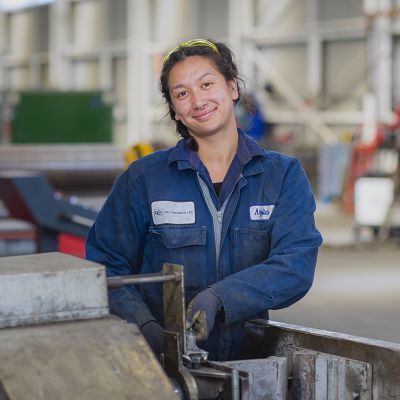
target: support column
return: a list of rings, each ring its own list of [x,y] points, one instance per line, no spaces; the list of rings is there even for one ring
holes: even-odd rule
[[[363,98],[363,121],[361,137],[361,141],[367,144],[371,144],[375,141],[377,133],[377,105],[376,96],[371,93],[366,93]]]
[[[152,73],[150,59],[151,23],[151,4],[150,0],[128,0],[128,13],[127,11],[128,25],[127,54],[127,129],[126,142],[121,145],[132,145],[141,141],[145,141],[151,139],[151,127],[148,118],[148,111],[151,105],[151,96],[150,89],[152,86]]]
[[[399,39],[393,49],[393,55],[394,59],[393,64],[393,77],[394,85],[393,83],[394,97],[394,106],[399,108],[400,104],[400,41]],[[399,20],[400,22],[400,18],[399,16]]]
[[[73,80],[72,71],[72,65],[70,60],[65,55],[66,46],[71,45],[71,28],[72,18],[70,4],[68,0],[58,0],[50,5],[50,18],[49,71],[49,75],[50,85],[55,88],[66,90],[71,89]]]
[[[378,122],[391,123],[393,118],[392,111],[393,108],[392,103],[392,61],[393,57],[392,53],[393,47],[392,40],[391,23],[390,11],[392,7],[392,0],[370,0],[364,2],[364,8],[366,13],[370,19],[370,30],[368,34],[368,54],[367,56],[368,68],[371,72],[369,85],[372,92],[376,97]]]
[[[255,83],[254,76],[255,69],[249,53],[251,52],[251,47],[248,42],[243,40],[245,37],[245,33],[254,26],[255,4],[253,1],[243,0],[229,0],[228,25],[228,35],[229,43],[237,59],[239,70],[251,83]]]
[[[73,31],[74,51],[78,57],[73,66],[73,75],[74,87],[80,89],[94,89],[100,87],[99,69],[99,63],[97,57],[99,48],[102,42],[102,28],[104,17],[104,2],[101,0],[87,0],[82,2],[77,2],[73,4]],[[81,57],[87,57],[87,59],[78,60]],[[95,55],[91,61],[89,57]]]
[[[244,32],[245,26],[248,21],[243,21],[249,15],[244,15],[245,8],[250,8],[254,7],[253,1],[244,1],[248,4],[246,6],[242,0],[228,0],[228,37],[229,43],[235,53],[239,56],[241,50],[242,38]]]
[[[0,92],[5,89],[6,83],[6,72],[4,62],[4,56],[7,50],[7,38],[8,36],[6,30],[6,15],[4,12],[0,12]]]
[[[183,39],[188,39],[189,31],[189,25],[188,27],[189,19],[188,17],[189,13],[189,2],[186,0],[155,0],[154,21],[154,41],[159,41],[171,43],[172,45]]]
[[[111,7],[115,6],[114,2],[109,0],[101,0],[103,10],[102,15],[101,26],[100,28],[103,34],[103,43],[99,43],[102,47],[99,58],[99,87],[105,91],[112,90],[113,86],[113,57],[111,49],[108,45],[108,43],[104,43],[104,38],[109,41],[111,38],[111,21],[109,17]],[[103,44],[107,44],[106,48]]]
[[[307,15],[309,30],[307,49],[307,94],[308,99],[315,100],[320,95],[322,88],[322,80],[323,76],[322,67],[322,41],[318,29],[318,22],[319,18],[318,11],[318,0],[307,0]]]
[[[20,59],[23,62],[24,66],[18,67],[13,67],[10,71],[9,77],[10,81],[9,85],[13,89],[21,89],[29,87],[29,74],[28,67],[25,63],[28,57],[34,52],[36,36],[35,33],[35,16],[31,9],[14,13],[10,15],[10,46],[9,57],[16,65]]]

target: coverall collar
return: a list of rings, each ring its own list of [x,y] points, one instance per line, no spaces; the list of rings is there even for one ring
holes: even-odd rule
[[[172,150],[168,159],[168,164],[170,165],[175,162],[177,162],[177,166],[179,170],[186,169],[194,169],[200,172],[204,172],[205,167],[198,156],[198,153],[188,148],[186,140],[182,138]],[[236,156],[243,168],[254,158],[264,159],[265,157],[264,151],[258,143],[239,129],[238,130],[239,135],[238,140],[238,147]],[[243,172],[244,175],[251,175],[263,171],[256,167],[257,168],[246,168]]]

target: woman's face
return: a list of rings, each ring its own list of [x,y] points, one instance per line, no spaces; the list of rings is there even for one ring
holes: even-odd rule
[[[188,129],[191,135],[199,138],[209,136],[221,132],[236,131],[236,124],[233,110],[234,100],[237,100],[238,96],[237,84],[235,80],[227,82],[222,74],[218,71],[213,63],[209,58],[202,56],[191,56],[182,61],[177,63],[171,70],[168,77],[168,86],[173,108],[175,112],[175,119],[181,121]]]

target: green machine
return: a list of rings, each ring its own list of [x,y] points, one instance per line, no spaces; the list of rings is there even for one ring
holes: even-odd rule
[[[105,93],[98,91],[22,91],[16,95],[11,143],[35,144],[76,143],[112,143],[112,102],[107,101]]]

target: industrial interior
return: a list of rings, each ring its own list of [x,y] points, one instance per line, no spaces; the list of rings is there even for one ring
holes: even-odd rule
[[[87,399],[356,399],[364,400],[400,399],[400,190],[400,0],[0,0],[0,399],[20,400]],[[269,319],[246,322],[245,350],[241,360],[211,361],[185,327],[184,267],[166,262],[157,276],[106,277],[104,266],[85,260],[85,240],[117,177],[134,162],[157,151],[174,147],[179,138],[158,85],[166,51],[192,38],[203,38],[225,43],[232,49],[254,111],[249,112],[238,104],[234,108],[237,125],[264,148],[298,158],[308,178],[316,201],[315,223],[322,236],[313,284],[305,298],[286,308],[269,311]],[[110,315],[106,289],[157,282],[163,288],[164,358],[157,360],[137,326]]]

